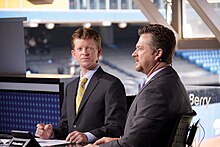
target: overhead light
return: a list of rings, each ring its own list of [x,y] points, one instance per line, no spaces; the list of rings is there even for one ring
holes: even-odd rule
[[[29,23],[29,27],[34,28],[36,28],[40,25],[36,22],[32,21]]]
[[[53,23],[47,23],[46,22],[45,27],[50,30],[54,28],[55,26],[55,24]]]
[[[111,21],[103,21],[102,24],[104,26],[111,26],[112,22],[111,24]]]
[[[83,27],[88,28],[90,28],[91,27],[91,23],[85,23],[84,25],[83,23]]]
[[[118,24],[119,28],[126,28],[127,27],[127,23],[123,22],[122,22]]]
[[[41,22],[41,20],[39,19],[33,19],[29,21],[26,21],[25,23],[26,25],[25,26],[29,27],[34,28],[38,27]]]

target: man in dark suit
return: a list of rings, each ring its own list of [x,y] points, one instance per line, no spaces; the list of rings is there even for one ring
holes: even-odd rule
[[[63,102],[61,114],[60,124],[59,128],[53,128],[51,124],[37,124],[36,136],[47,139],[52,137],[61,139],[66,138],[66,141],[77,143],[82,143],[93,142],[98,139],[105,136],[114,137],[118,137],[122,135],[125,118],[127,113],[126,106],[126,98],[124,86],[120,80],[114,76],[107,73],[98,65],[98,61],[101,54],[101,39],[98,33],[94,29],[90,28],[80,28],[74,32],[72,36],[72,56],[76,59],[80,66],[80,76],[69,83],[66,89],[66,96]],[[87,78],[86,79],[82,86],[79,84],[82,78]],[[81,97],[81,99],[78,103],[78,97]]]
[[[87,147],[100,145],[98,147],[165,147],[168,143],[171,132],[178,115],[182,113],[191,113],[192,110],[187,93],[177,73],[171,66],[172,61],[172,57],[175,51],[176,40],[173,32],[169,29],[161,25],[157,24],[151,24],[140,28],[138,31],[140,37],[136,45],[136,48],[132,55],[136,60],[135,67],[137,71],[142,72],[147,75],[147,80],[144,87],[140,91],[137,95],[132,104],[129,110],[125,126],[124,135],[120,138],[112,138],[106,137],[96,141],[94,145],[87,145]]]

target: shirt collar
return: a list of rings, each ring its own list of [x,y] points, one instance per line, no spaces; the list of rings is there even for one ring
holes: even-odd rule
[[[99,65],[98,65],[93,69],[88,71],[84,76],[88,79],[87,83],[89,83],[90,80],[99,67]],[[82,73],[80,73],[80,79],[82,77]]]
[[[155,71],[148,77],[146,77],[145,85],[148,81],[149,81],[158,73],[162,70],[166,68],[167,67],[163,67]]]

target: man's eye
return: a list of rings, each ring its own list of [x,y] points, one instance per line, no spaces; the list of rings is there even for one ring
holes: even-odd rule
[[[141,50],[141,48],[139,47],[137,47],[136,50]]]
[[[82,50],[82,48],[78,48],[75,50],[80,51]]]
[[[88,48],[86,49],[90,51],[94,49],[90,47],[88,47]]]

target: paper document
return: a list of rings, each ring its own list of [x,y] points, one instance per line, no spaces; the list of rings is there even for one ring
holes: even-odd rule
[[[40,145],[40,146],[44,147],[42,146],[52,146],[56,145],[69,144],[69,142],[67,142],[64,140],[53,139],[47,140],[48,139],[35,138],[36,140]]]
[[[11,139],[0,139],[0,147],[6,146],[10,140]]]

